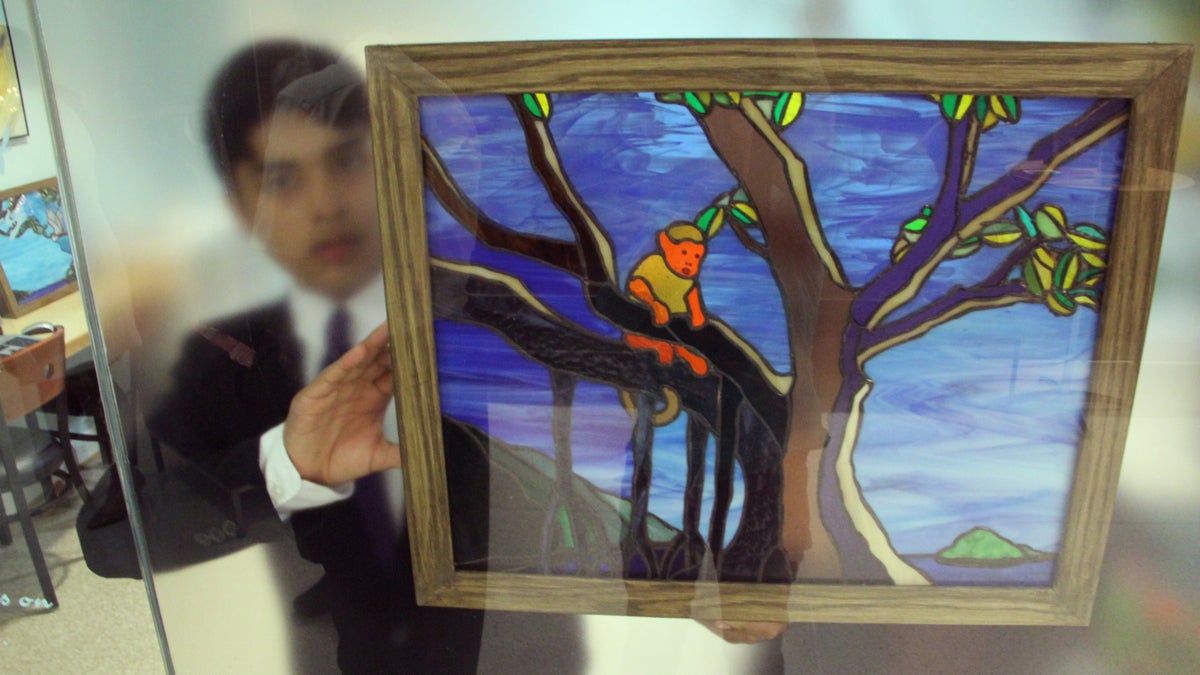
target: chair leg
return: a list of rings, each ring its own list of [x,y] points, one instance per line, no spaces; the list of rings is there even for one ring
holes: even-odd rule
[[[45,559],[35,531],[31,514],[22,489],[14,460],[8,452],[0,451],[0,455],[3,459],[5,471],[16,510],[43,594],[50,607],[54,608],[58,607],[58,601]],[[5,443],[12,448],[10,436],[6,427],[3,433]]]
[[[12,537],[7,518],[8,516],[3,504],[3,500],[0,498],[0,546],[7,546],[12,544]]]
[[[66,396],[59,395],[57,403],[57,422],[61,445],[70,480],[79,496],[85,503],[89,500],[90,496],[79,468],[72,443],[69,428],[68,410]]]

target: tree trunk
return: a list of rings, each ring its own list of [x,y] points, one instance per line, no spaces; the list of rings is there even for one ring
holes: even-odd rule
[[[852,323],[846,330],[840,362],[844,379],[830,420],[831,428],[830,440],[820,463],[818,500],[821,517],[840,555],[843,581],[855,583],[891,583],[907,585],[922,585],[930,583],[927,578],[898,555],[874,513],[866,503],[855,475],[853,453],[862,424],[863,404],[873,385],[857,360],[864,328]]]

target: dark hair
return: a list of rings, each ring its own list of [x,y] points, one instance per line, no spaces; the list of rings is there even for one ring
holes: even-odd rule
[[[254,129],[278,109],[300,110],[326,124],[341,127],[367,123],[369,119],[364,80],[359,70],[342,62],[334,52],[321,46],[293,40],[269,40],[255,43],[242,48],[229,59],[213,79],[206,97],[204,137],[216,170],[228,185],[235,163],[252,157],[248,138]]]

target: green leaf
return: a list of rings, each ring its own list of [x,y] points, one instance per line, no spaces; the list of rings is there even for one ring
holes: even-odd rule
[[[1026,286],[1033,295],[1041,296],[1044,292],[1044,289],[1038,278],[1038,275],[1035,268],[1035,262],[1031,259],[1027,259],[1023,265],[1022,276]]]
[[[1069,294],[1076,303],[1080,306],[1085,306],[1094,309],[1098,309],[1099,303],[1099,293],[1092,289],[1080,289],[1069,292]]]
[[[549,118],[551,111],[551,104],[549,96],[544,93],[527,93],[522,95],[522,101],[527,110],[536,118],[540,120],[545,120]]]
[[[981,249],[982,244],[976,236],[965,241],[959,246],[951,250],[950,255],[951,259],[956,259],[966,257]]]
[[[1064,316],[1068,316],[1074,313],[1076,307],[1076,303],[1070,296],[1059,290],[1054,290],[1045,296],[1046,303],[1053,313]]]
[[[1019,101],[1015,96],[1005,95],[993,97],[993,101],[997,101],[992,107],[1000,109],[995,111],[997,115],[1011,123],[1017,122],[1020,117],[1020,106]]]
[[[742,202],[734,202],[729,209],[730,214],[745,224],[754,224],[758,222],[758,217],[756,211],[748,203]]]
[[[948,120],[957,121],[964,119],[971,110],[975,108],[976,96],[967,94],[944,94],[941,98],[941,105],[943,114]]]
[[[1024,236],[1024,229],[1011,221],[997,221],[982,228],[981,233],[984,242],[990,246],[997,247],[1009,245],[1019,240]]]
[[[723,220],[722,209],[715,207],[708,207],[699,215],[695,221],[696,227],[706,234],[716,221],[719,228],[720,221]]]
[[[727,92],[713,92],[713,102],[724,107],[731,107],[735,105]]]
[[[1080,257],[1077,252],[1071,251],[1060,258],[1055,268],[1053,278],[1053,285],[1056,290],[1070,289],[1075,285],[1080,268]]]
[[[1108,245],[1106,235],[1097,228],[1089,224],[1082,224],[1067,232],[1067,235],[1071,241],[1082,249],[1086,251],[1100,252],[1106,250]]]
[[[1089,280],[1098,276],[1103,275],[1104,271],[1103,269],[1092,267],[1090,267],[1080,272],[1077,277],[1077,285],[1085,284]]]
[[[925,205],[922,209],[921,214],[917,217],[906,222],[902,225],[902,229],[909,232],[922,232],[928,223],[928,219],[932,214],[932,210],[929,205]]]
[[[944,117],[948,120],[955,120],[955,111],[956,111],[960,97],[959,95],[951,94],[942,94],[940,101],[941,109]]]
[[[796,92],[794,93],[782,93],[777,100],[773,108],[772,118],[775,124],[780,127],[785,127],[791,124],[799,115],[803,107],[804,97],[802,93]]]
[[[685,92],[683,96],[686,104],[692,111],[702,116],[707,114],[710,109],[711,95],[705,92]]]
[[[1025,229],[1027,235],[1031,238],[1037,236],[1038,232],[1036,227],[1029,213],[1023,207],[1018,205],[1015,209],[1018,219],[1019,224]]]
[[[672,92],[670,93],[660,93],[656,94],[657,100],[667,103],[684,103],[684,96],[682,93]]]
[[[1037,230],[1048,240],[1059,240],[1065,236],[1066,217],[1061,208],[1052,204],[1044,204],[1036,210],[1034,218]]]

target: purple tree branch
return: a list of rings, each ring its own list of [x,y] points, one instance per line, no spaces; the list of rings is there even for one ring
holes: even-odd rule
[[[973,236],[988,222],[997,218],[1006,210],[1030,197],[1053,176],[1058,167],[1123,127],[1129,115],[1129,101],[1125,99],[1108,99],[1099,102],[1070,123],[1046,136],[1033,145],[1026,159],[999,179],[960,202],[955,193],[952,211],[945,208],[953,192],[951,178],[960,179],[966,161],[953,161],[965,150],[967,125],[960,124],[951,128],[947,174],[929,222],[920,240],[901,261],[887,270],[865,287],[852,310],[852,318],[863,326],[874,328],[890,313],[911,300],[925,280],[957,244],[958,239]]]
[[[1035,143],[1024,161],[1016,165],[1006,174],[963,201],[959,222],[961,227],[996,218],[1007,209],[1034,194],[1054,173],[1057,167],[1122,128],[1128,119],[1130,102],[1126,99],[1107,99],[1097,103],[1073,121]]]
[[[1022,302],[1038,302],[1038,298],[1027,290],[1021,282],[1013,281],[996,285],[964,287],[957,287],[923,308],[874,330],[867,331],[859,345],[860,362],[900,342],[912,339],[953,318],[972,311]]]
[[[970,124],[960,123],[950,127],[945,172],[939,194],[928,222],[920,238],[903,258],[866,285],[855,301],[851,314],[852,320],[861,325],[868,326],[882,318],[880,312],[886,303],[908,287],[921,285],[931,270],[923,271],[936,261],[946,241],[953,237],[958,220],[958,206],[962,176],[967,167],[969,148]]]

